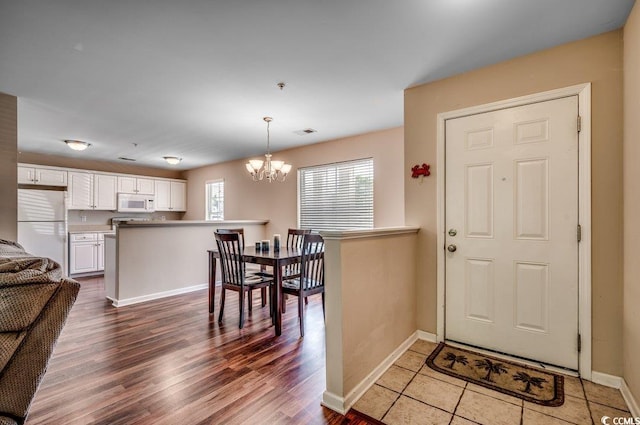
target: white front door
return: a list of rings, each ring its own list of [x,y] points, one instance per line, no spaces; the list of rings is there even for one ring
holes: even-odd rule
[[[578,96],[564,98],[446,120],[445,247],[445,339],[572,369],[578,370],[578,155]]]

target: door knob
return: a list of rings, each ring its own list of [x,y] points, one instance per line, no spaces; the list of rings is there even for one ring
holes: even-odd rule
[[[457,250],[457,246],[453,244],[449,244],[451,245],[447,246],[447,250],[450,252],[455,252]]]

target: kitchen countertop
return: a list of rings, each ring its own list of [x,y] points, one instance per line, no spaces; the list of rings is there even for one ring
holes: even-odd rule
[[[68,225],[68,233],[72,234],[79,233],[95,233],[116,232],[110,225],[93,225],[77,224],[72,225]]]
[[[163,220],[141,221],[133,221],[120,223],[118,226],[122,228],[141,227],[151,227],[174,226],[182,226],[205,225],[209,226],[228,225],[238,225],[261,224],[265,224],[269,222],[269,220],[223,220],[219,221],[203,220]]]

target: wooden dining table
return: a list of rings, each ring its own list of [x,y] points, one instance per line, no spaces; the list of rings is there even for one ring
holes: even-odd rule
[[[256,250],[254,246],[249,246],[244,248],[242,255],[245,262],[272,267],[275,291],[271,291],[272,297],[271,301],[275,311],[272,321],[273,321],[276,335],[281,335],[282,329],[282,267],[301,262],[302,249],[298,248],[281,247],[277,252],[272,248],[266,251]],[[217,250],[208,250],[209,258],[209,313],[214,313],[214,306],[217,260],[221,256]]]

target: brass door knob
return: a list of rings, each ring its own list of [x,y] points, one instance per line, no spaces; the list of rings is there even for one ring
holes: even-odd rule
[[[450,244],[447,248],[448,251],[451,252],[455,252],[457,250],[457,246],[453,244]]]

